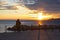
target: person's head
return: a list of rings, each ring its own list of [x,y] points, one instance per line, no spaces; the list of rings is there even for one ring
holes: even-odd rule
[[[19,21],[19,19],[16,20]]]

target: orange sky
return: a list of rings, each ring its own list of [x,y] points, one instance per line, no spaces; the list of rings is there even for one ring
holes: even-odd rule
[[[22,12],[22,13],[16,11],[18,10],[0,10],[0,19],[14,19],[12,20],[18,19],[31,20],[38,20],[38,13],[34,13],[36,14],[32,13],[26,13]],[[52,15],[51,18],[60,18],[60,15],[59,17],[60,14],[46,14],[43,13],[44,16],[47,16]],[[45,19],[49,19],[47,18],[49,17],[45,18]],[[40,16],[41,16],[41,15],[40,14]],[[44,18],[43,17],[43,19],[44,19]]]
[[[23,12],[20,12],[16,10],[0,10],[0,19],[15,19],[13,20],[18,19],[24,19],[25,20],[36,19],[34,16],[37,16],[35,14],[31,14]]]
[[[18,0],[17,2],[19,3],[16,3],[16,0],[14,1],[14,0],[9,0],[7,1],[7,0],[3,0],[0,2],[0,5],[1,5],[0,9],[2,9],[2,10],[0,10],[0,21],[1,19],[16,20],[16,19],[21,19],[21,20],[47,20],[47,19],[51,19],[51,18],[60,18],[60,12],[53,12],[53,13],[47,12],[48,10],[52,11],[54,9],[54,11],[59,11],[60,6],[56,4],[56,2],[60,2],[56,0],[54,1],[55,3],[52,4],[49,3],[54,2],[51,0],[48,1],[48,0],[46,0],[46,2],[44,2],[44,0],[41,1],[41,0],[39,0],[40,2],[39,3],[41,7],[40,7],[40,9],[37,9],[37,10],[30,10],[29,8],[26,7],[24,3],[26,2],[22,1],[22,3],[20,3],[20,1]],[[31,5],[30,1],[29,3],[27,2],[27,4]],[[44,12],[42,12],[42,14],[41,14],[41,11],[46,11],[45,13]],[[35,1],[32,2],[33,5],[35,3]],[[43,9],[43,8],[47,9],[47,11]],[[8,8],[8,6],[11,8]],[[12,9],[14,9],[13,11]],[[33,8],[33,7],[31,6]],[[9,10],[9,9],[11,9]],[[31,0],[32,1],[32,0]],[[54,4],[55,4],[55,5]],[[39,6],[39,5],[38,5]],[[42,7],[42,8],[41,8]],[[46,8],[45,7],[46,7]],[[5,10],[4,9],[5,9]],[[43,10],[42,10],[43,9]],[[56,10],[57,9],[57,10]]]
[[[60,18],[60,14],[58,13],[59,14],[53,13],[46,13],[42,12],[42,16],[40,10],[31,10],[25,7],[26,6],[23,7],[18,5],[13,7],[17,7],[17,10],[0,10],[0,19],[6,19],[10,20],[8,19],[13,20],[19,19],[24,20],[41,20],[39,19],[45,20],[53,18]],[[38,14],[39,12],[40,14],[41,15]],[[44,11],[43,9],[42,11]],[[36,11],[37,11],[37,12],[36,13]],[[39,16],[39,17],[38,18],[38,16]]]

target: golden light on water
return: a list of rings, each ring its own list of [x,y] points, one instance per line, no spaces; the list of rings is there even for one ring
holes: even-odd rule
[[[42,21],[38,21],[39,26],[40,25],[43,25],[43,22]]]
[[[43,20],[47,20],[52,18],[52,15],[44,15],[44,13],[43,12],[39,12],[38,14],[37,12],[38,23],[39,25],[43,25]]]

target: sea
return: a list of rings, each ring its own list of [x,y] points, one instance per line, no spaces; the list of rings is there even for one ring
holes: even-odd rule
[[[15,25],[16,21],[17,20],[0,20],[0,33],[9,32],[13,32],[11,31],[5,30],[9,27],[13,27]],[[34,20],[20,20],[22,26],[23,25],[28,25],[29,26],[34,25],[38,25],[39,24],[38,21]],[[48,24],[46,25],[53,25],[51,24],[56,25],[60,25],[60,21],[45,21],[41,23],[44,25]]]
[[[5,30],[9,27],[13,27],[16,23],[16,20],[0,20],[0,33],[7,32],[11,32],[13,31],[8,31],[7,29],[7,31]],[[37,25],[39,23],[37,21],[31,20],[21,20],[20,23],[21,21],[21,25],[26,25],[30,26],[33,25]]]

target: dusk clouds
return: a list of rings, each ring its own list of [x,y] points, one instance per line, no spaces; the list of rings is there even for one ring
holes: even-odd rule
[[[13,7],[19,5],[19,6],[26,5],[35,4],[35,1],[33,0],[0,0],[0,7],[1,11],[3,9],[10,9],[8,10],[12,9],[12,10],[17,8]]]
[[[50,18],[60,18],[60,0],[0,0],[0,15],[1,15],[0,19],[3,17],[3,19],[7,18],[7,19],[11,18],[12,19],[16,18],[15,19],[19,18],[26,19],[30,19],[37,18],[37,15],[41,16],[37,13],[40,13],[42,10],[42,14],[45,16],[51,15],[52,17]],[[3,14],[4,14],[5,15],[3,15]],[[8,16],[9,16],[9,17],[8,18]]]
[[[38,9],[41,8],[39,9],[43,8],[47,11],[52,12],[56,12],[54,11],[59,12],[60,10],[60,0],[38,0],[38,2],[34,5],[30,5],[27,7],[34,9]],[[31,7],[32,6],[34,7]]]
[[[30,9],[31,10],[36,10],[41,8],[45,8],[43,9],[49,12],[60,12],[60,0],[0,0],[0,9],[6,9],[10,10],[14,10],[18,9],[14,6],[17,5],[21,5],[19,6],[23,5]]]

